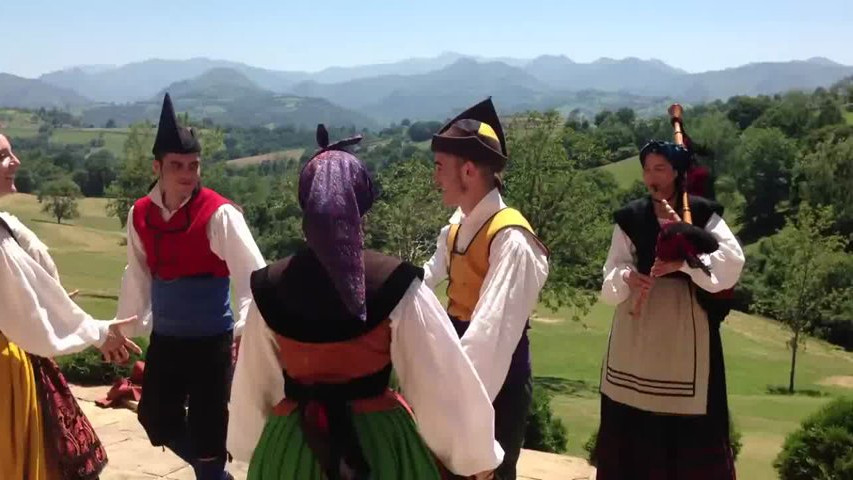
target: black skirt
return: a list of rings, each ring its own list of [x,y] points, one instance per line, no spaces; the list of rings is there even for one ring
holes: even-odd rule
[[[659,414],[641,410],[613,401],[605,395],[601,396],[601,418],[596,444],[590,461],[597,467],[597,480],[712,480],[734,480],[736,476],[729,436],[729,423],[724,362],[718,322],[711,322],[709,330],[709,356],[710,364],[707,413],[703,415],[679,415]]]

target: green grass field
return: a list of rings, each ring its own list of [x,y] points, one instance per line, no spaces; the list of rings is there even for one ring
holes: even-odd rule
[[[848,124],[849,124],[853,125],[853,111],[844,111],[843,114]]]
[[[67,144],[90,145],[92,141],[103,134],[104,144],[103,148],[108,150],[118,157],[122,155],[125,142],[129,129],[79,128],[62,127],[54,130],[49,141],[59,144]],[[38,135],[40,121],[33,121],[32,115],[20,111],[5,109],[0,109],[0,133],[9,136],[14,143],[14,138],[32,138]]]
[[[642,173],[639,162],[638,157],[635,156],[605,165],[596,168],[609,172],[613,174],[618,184],[622,188],[628,188],[636,181],[642,179]]]
[[[777,322],[736,312],[722,324],[730,406],[734,420],[742,433],[744,446],[737,461],[739,478],[756,479],[775,478],[771,465],[782,444],[786,434],[797,428],[801,420],[816,410],[834,395],[853,395],[853,389],[836,385],[853,381],[853,355],[821,341],[809,340],[805,355],[800,357],[797,368],[797,389],[822,391],[826,396],[801,396],[771,395],[767,393],[768,386],[787,386],[790,352],[785,348],[786,335]],[[597,426],[599,409],[597,389],[603,352],[606,346],[613,308],[599,303],[579,322],[571,322],[567,311],[540,311],[531,331],[531,339],[534,350],[534,371],[539,380],[553,386],[558,393],[553,404],[556,413],[566,421],[569,431],[569,454],[583,455],[582,445]]]
[[[41,211],[35,196],[27,195],[14,195],[0,199],[0,210],[8,211],[16,216],[30,228],[49,246],[51,254],[59,267],[62,280],[68,290],[81,289],[80,303],[94,315],[103,318],[112,317],[115,313],[115,301],[98,298],[102,296],[117,297],[121,273],[125,265],[126,248],[121,245],[124,234],[117,219],[107,217],[105,209],[106,202],[102,199],[83,199],[78,206],[81,217],[60,225]]]
[[[104,139],[104,148],[118,157],[122,156],[124,144],[126,140],[128,132],[126,129],[103,129],[95,128],[91,129],[73,128],[63,128],[54,131],[51,137],[51,142],[63,144],[77,144],[88,145],[102,134]]]
[[[723,327],[730,406],[734,420],[743,435],[743,445],[738,462],[739,478],[757,480],[777,478],[771,465],[786,435],[798,427],[800,421],[836,395],[853,396],[853,355],[821,341],[810,339],[799,357],[797,372],[797,389],[818,392],[818,396],[768,394],[768,387],[787,385],[790,354],[785,345],[787,337],[777,322],[736,312],[729,316]],[[571,321],[568,309],[555,312],[541,308],[534,319],[531,337],[534,353],[534,370],[538,384],[549,387],[555,394],[552,405],[555,411],[566,423],[569,433],[569,455],[584,456],[582,445],[597,426],[599,409],[598,388],[600,368],[613,309],[599,303],[579,321]],[[10,211],[33,229],[52,250],[66,289],[81,289],[80,304],[96,317],[107,318],[114,316],[116,295],[125,261],[125,248],[120,245],[123,233],[117,220],[106,217],[104,200],[86,199],[80,203],[81,216],[69,225],[56,225],[40,209],[34,196],[16,195],[0,199],[0,210]]]
[[[304,147],[291,149],[265,154],[239,158],[229,160],[226,162],[229,166],[238,167],[242,167],[261,164],[268,161],[287,160],[299,160],[305,151]]]

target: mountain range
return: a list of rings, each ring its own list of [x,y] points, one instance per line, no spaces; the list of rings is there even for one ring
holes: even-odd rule
[[[92,103],[89,99],[68,88],[58,87],[37,79],[29,79],[0,72],[0,106],[16,108],[37,108],[44,107],[69,108],[78,107]]]
[[[354,125],[364,128],[376,128],[380,125],[374,119],[360,113],[341,107],[321,98],[295,96],[290,94],[277,93],[260,87],[242,73],[233,69],[220,67],[212,69],[192,79],[175,82],[146,100],[129,104],[102,104],[85,109],[82,113],[82,123],[99,126],[107,123],[111,119],[118,125],[125,125],[142,120],[154,122],[158,120],[164,94],[168,91],[172,97],[178,111],[187,112],[193,119],[209,119],[218,125],[273,126],[290,125],[306,128],[313,128],[319,123],[335,126],[347,126]]]
[[[148,60],[120,66],[81,66],[45,74],[36,80],[0,75],[0,105],[23,107],[58,106],[80,111],[97,126],[106,115],[120,123],[150,117],[148,108],[167,88],[180,106],[182,98],[193,115],[200,114],[219,122],[261,125],[291,123],[304,114],[308,125],[316,118],[332,118],[339,123],[369,126],[409,119],[444,119],[475,101],[491,94],[503,114],[522,110],[557,108],[565,113],[577,109],[589,116],[603,109],[630,106],[640,114],[660,111],[660,105],[673,100],[688,104],[741,95],[775,94],[793,89],[809,90],[828,85],[853,74],[853,68],[821,57],[795,61],[753,63],[723,70],[691,74],[655,59],[601,59],[587,63],[575,62],[564,56],[541,56],[533,59],[473,57],[451,52],[428,58],[414,58],[386,64],[328,68],[317,72],[281,71],[260,68],[236,62],[199,58],[184,60]]]

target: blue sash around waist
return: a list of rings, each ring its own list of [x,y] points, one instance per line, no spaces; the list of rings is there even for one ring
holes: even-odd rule
[[[230,302],[230,283],[227,277],[204,276],[206,277],[186,277],[168,281],[155,278],[152,283],[152,300],[153,330],[156,334],[178,337],[202,337],[222,334],[233,329],[234,323]]]

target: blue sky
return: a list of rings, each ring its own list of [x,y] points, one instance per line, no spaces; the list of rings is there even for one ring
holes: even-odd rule
[[[385,0],[298,2],[283,0],[170,0],[128,1],[0,0],[4,33],[0,48],[0,71],[33,78],[45,72],[80,64],[120,64],[152,58],[180,59],[198,56],[239,61],[266,68],[315,71],[327,67],[389,62],[405,58],[433,56],[445,51],[486,56],[533,57],[542,54],[562,54],[584,63],[602,57],[658,58],[672,65],[693,72],[725,68],[753,61],[776,61],[823,56],[853,66],[853,0],[707,0],[702,2],[642,0],[530,1],[425,1]]]

